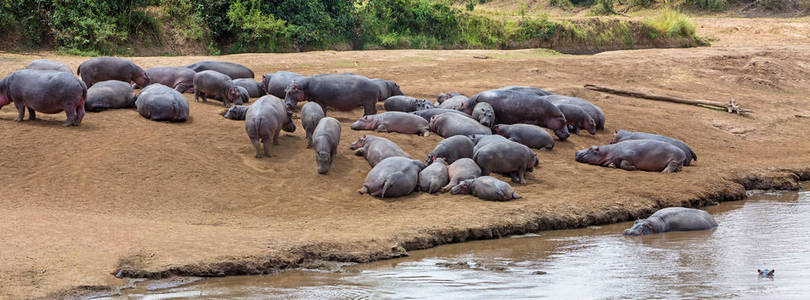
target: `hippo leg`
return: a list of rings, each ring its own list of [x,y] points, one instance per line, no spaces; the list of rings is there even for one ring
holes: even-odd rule
[[[630,171],[636,170],[636,167],[626,160],[622,160],[619,164],[618,167],[625,170]]]
[[[18,111],[18,115],[15,119],[16,122],[20,122],[23,121],[25,113],[26,108],[25,105],[19,102],[14,102],[15,105]]]
[[[73,106],[67,105],[69,106],[64,107],[64,110],[66,114],[67,118],[63,126],[67,127],[69,126],[73,126],[76,121],[77,117],[76,108]]]
[[[486,168],[482,167],[481,170],[481,175],[479,176],[487,176],[492,172]]]
[[[670,161],[672,162],[669,162],[666,168],[661,171],[663,173],[668,173],[677,172],[681,170],[681,166],[683,165],[675,161]]]
[[[359,156],[364,156],[365,153],[364,152],[363,148],[358,148],[360,149],[355,150],[354,155]]]
[[[280,144],[278,140],[279,134],[280,131],[276,131],[273,137],[273,145],[278,145]]]
[[[364,116],[367,115],[372,115],[377,113],[377,110],[375,104],[365,104],[363,105],[364,109]],[[325,110],[324,111],[325,113]]]
[[[419,135],[424,136],[426,137],[430,135],[430,131],[428,130],[424,130],[423,132],[419,133]]]
[[[453,187],[458,184],[457,180],[455,179],[453,179],[445,186],[440,189],[441,192],[444,193],[445,193],[451,190],[452,188]]]
[[[201,92],[195,90],[194,97],[194,102],[198,102],[198,99],[201,93]]]
[[[270,154],[270,143],[267,142],[269,141],[264,141],[263,144],[264,155],[268,157],[273,157]]]
[[[389,132],[385,126],[385,125],[380,124],[382,125],[378,125],[375,129],[376,132]]]
[[[578,135],[578,130],[580,130],[576,127],[571,125],[567,125],[569,131],[574,134]]]
[[[85,114],[84,105],[79,105],[81,106],[76,107],[76,117],[74,120],[74,126],[79,126]]]
[[[365,186],[361,187],[363,188],[358,189],[358,193],[361,194],[369,193],[368,192],[368,188]]]
[[[262,158],[263,156],[263,154],[260,147],[259,140],[257,139],[251,139],[252,144],[253,143],[255,150],[256,154],[255,155],[256,158]]]

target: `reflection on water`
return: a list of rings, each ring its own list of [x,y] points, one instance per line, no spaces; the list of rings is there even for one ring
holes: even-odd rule
[[[411,257],[349,267],[349,273],[331,273],[311,271],[291,271],[269,276],[251,276],[208,279],[189,285],[151,292],[140,284],[137,289],[125,291],[127,297],[162,299],[206,296],[213,298],[342,298],[493,298],[563,298],[567,299],[610,298],[769,298],[773,299],[810,298],[810,226],[810,193],[779,192],[752,195],[747,201],[731,202],[707,208],[720,225],[715,231],[666,233],[641,237],[625,237],[620,234],[632,224],[628,223],[581,229],[544,232],[540,234],[443,246],[432,249],[411,252]],[[776,269],[775,279],[758,279],[756,269]]]

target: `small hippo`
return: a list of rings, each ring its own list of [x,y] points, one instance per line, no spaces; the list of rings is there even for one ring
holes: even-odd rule
[[[481,124],[487,127],[492,127],[495,123],[495,118],[494,111],[492,107],[489,103],[482,102],[475,104],[472,114],[473,119],[475,119]]]
[[[107,109],[130,108],[135,107],[135,102],[137,98],[131,84],[126,82],[115,80],[99,81],[87,90],[87,99],[85,105],[85,111],[98,112]]]
[[[246,116],[246,113],[250,106],[248,105],[234,105],[224,111],[223,116],[224,118],[234,120],[245,120]]]
[[[549,95],[542,98],[554,104],[561,104],[561,103],[577,105],[587,112],[595,122],[596,128],[598,130],[604,130],[605,118],[604,112],[598,107],[585,99],[574,97],[559,95]]]
[[[230,107],[232,101],[238,105],[242,105],[244,101],[244,92],[240,92],[239,87],[235,85],[229,76],[212,70],[209,70],[196,73],[193,80],[195,93],[194,101],[197,102],[199,98],[202,98],[203,102],[207,102],[207,97],[211,96],[212,98],[216,97],[222,100],[225,107]]]
[[[233,79],[233,83],[238,86],[245,88],[246,91],[249,98],[258,98],[267,94],[262,87],[262,83],[255,80],[251,78],[236,78],[238,79]]]
[[[669,207],[657,211],[646,219],[637,220],[631,228],[624,231],[624,235],[634,236],[675,231],[682,231],[705,230],[717,227],[718,225],[710,214],[705,211],[691,208],[675,207]]]
[[[355,142],[350,145],[350,149],[355,151],[355,155],[365,157],[369,164],[373,167],[386,158],[397,156],[405,157],[410,159],[412,157],[404,151],[395,143],[385,138],[372,135],[361,135]]]
[[[330,168],[337,152],[337,148],[339,143],[341,131],[340,124],[337,119],[330,117],[325,117],[320,119],[316,127],[312,136],[312,143],[314,148],[316,161],[318,166],[317,170],[319,174],[326,174]]]
[[[176,90],[161,84],[156,83],[148,86],[141,91],[135,103],[137,110],[142,117],[155,121],[164,121],[181,122],[186,120],[189,115],[189,107],[188,102],[184,96]]]
[[[554,103],[560,110],[566,118],[566,123],[570,132],[576,134],[578,134],[579,129],[585,130],[593,136],[596,132],[596,126],[593,119],[585,110],[578,106],[572,104],[560,103]]]
[[[428,155],[426,161],[427,164],[432,164],[435,159],[439,158],[443,158],[446,162],[451,164],[461,158],[473,158],[473,149],[474,145],[472,140],[466,136],[456,135],[445,139],[439,142],[435,148]]]
[[[442,188],[441,192],[448,192],[461,181],[476,178],[481,176],[481,169],[476,162],[469,158],[462,158],[457,160],[448,167],[448,176],[450,180],[448,184]]]
[[[36,112],[52,114],[65,111],[67,118],[63,126],[79,126],[85,114],[85,104],[87,97],[87,88],[84,82],[70,73],[57,71],[28,69],[24,69],[12,73],[0,80],[0,108],[13,102],[19,112],[14,121],[22,122],[27,108],[29,115],[29,120],[36,120]]]
[[[448,109],[452,109],[464,112],[471,115],[473,108],[469,98],[463,95],[459,95],[448,99],[444,101],[436,107],[439,108]]]
[[[419,187],[422,192],[435,193],[445,186],[449,183],[448,170],[447,162],[442,157],[435,159],[430,165],[422,170],[419,174]]]
[[[550,96],[539,96],[533,93],[528,93],[511,90],[491,90],[478,93],[471,98],[471,101],[476,103],[485,102],[490,104],[494,110],[496,119],[499,124],[518,124],[518,123],[538,125],[552,130],[559,140],[565,140],[570,134],[567,128],[566,120],[563,114],[558,108],[545,98]]]
[[[688,166],[691,165],[691,160],[697,161],[697,157],[693,150],[685,143],[679,140],[665,136],[641,132],[633,132],[625,130],[616,130],[611,141],[611,144],[629,140],[656,140],[669,143],[679,148],[685,153],[687,158],[684,162],[684,166]]]
[[[612,165],[618,168],[629,170],[657,171],[665,173],[676,172],[680,171],[686,158],[686,154],[679,148],[668,143],[656,140],[629,140],[614,144],[598,146],[593,146],[587,149],[580,150],[576,152],[575,159],[577,162],[598,165],[607,167]]]
[[[499,124],[494,127],[495,133],[515,142],[525,145],[531,148],[539,149],[543,148],[548,149],[552,149],[555,143],[553,137],[544,129],[536,125],[526,124],[514,124],[510,125],[504,124]]]
[[[310,148],[312,145],[312,135],[316,127],[321,119],[325,117],[325,113],[322,107],[318,104],[314,102],[308,102],[302,106],[301,113],[301,123],[305,130],[306,136],[306,148]]]
[[[393,132],[409,134],[416,134],[425,136],[429,135],[428,123],[421,117],[411,114],[403,112],[385,112],[377,114],[364,116],[357,121],[350,125],[352,130],[373,130],[379,132]]]
[[[60,62],[55,61],[46,59],[38,59],[40,60],[35,60],[26,65],[24,69],[44,70],[64,72],[68,73],[73,74],[71,69],[66,65]]]
[[[476,178],[464,180],[450,190],[451,194],[471,194],[481,199],[493,201],[507,201],[521,198],[521,196],[515,192],[509,184],[491,176],[482,176]]]
[[[264,91],[268,94],[273,95],[280,98],[284,98],[286,93],[286,88],[290,86],[294,81],[299,80],[305,78],[305,77],[299,74],[291,72],[283,71],[277,71],[279,72],[265,74],[262,78],[262,87]]]
[[[418,110],[411,113],[419,116],[423,118],[429,122],[432,117],[444,113],[453,113],[461,115],[472,119],[472,116],[463,112],[456,110],[450,109],[430,108],[432,109]]]
[[[380,91],[380,99],[377,101],[383,101],[393,96],[404,95],[400,88],[395,82],[377,78],[369,79],[376,85],[377,85]]]
[[[436,101],[437,105],[441,104],[446,100],[456,96],[463,96],[461,93],[454,91],[451,92],[443,93],[438,94],[437,97]]]
[[[295,132],[295,126],[292,120],[292,112],[287,109],[281,99],[271,95],[267,95],[262,97],[250,106],[246,114],[245,123],[245,127],[247,134],[254,146],[256,153],[255,158],[261,158],[265,155],[269,157],[269,144],[271,137],[273,145],[279,145],[278,138],[279,134],[282,129],[287,132]],[[264,147],[263,152],[260,146],[260,141]]]
[[[77,75],[79,75],[88,88],[98,82],[108,80],[118,80],[130,83],[134,83],[142,87],[149,85],[150,79],[144,70],[129,60],[121,58],[111,57],[98,57],[86,61],[80,64],[77,70]]]
[[[474,144],[473,153],[482,147],[492,143],[501,142],[506,142],[510,141],[510,140],[500,135],[495,135],[489,134],[491,135],[481,134],[476,134],[470,136],[470,137]]]
[[[525,145],[510,141],[503,142],[496,142],[488,144],[476,150],[473,156],[473,160],[481,167],[481,174],[485,176],[490,174],[490,172],[494,172],[510,176],[513,182],[518,182],[525,185],[525,172],[532,172],[534,168],[539,165],[539,161],[535,153]]]
[[[759,269],[757,270],[758,274],[758,277],[761,278],[773,278],[775,270],[771,269],[765,269],[761,270]]]
[[[367,176],[364,185],[358,192],[361,194],[367,193],[373,196],[382,198],[389,197],[396,197],[408,195],[418,188],[418,180],[419,172],[426,167],[421,161],[411,159],[404,157],[390,157],[383,160],[378,164],[374,166]]]
[[[457,135],[463,135],[467,136],[475,134],[492,134],[491,129],[479,123],[475,120],[464,116],[452,113],[444,113],[442,114],[433,116],[430,121],[430,130],[445,138]]]
[[[176,90],[181,93],[194,93],[193,84],[193,80],[196,73],[195,71],[188,68],[167,66],[168,67],[154,67],[146,69],[146,73],[149,78],[151,83],[159,83],[175,89]],[[136,88],[144,88],[138,85]]]
[[[254,78],[255,76],[253,71],[247,67],[243,65],[237,63],[221,61],[201,61],[185,66],[185,67],[193,70],[199,73],[208,70],[212,70],[229,76],[229,77],[234,79],[239,78]]]
[[[407,96],[399,95],[390,97],[385,100],[384,105],[385,110],[389,111],[410,112],[429,109],[434,108],[431,103],[424,99],[418,99],[413,97]]]

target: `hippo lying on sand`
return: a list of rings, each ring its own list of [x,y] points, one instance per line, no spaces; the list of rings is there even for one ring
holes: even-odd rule
[[[87,96],[87,88],[83,82],[71,74],[66,72],[25,69],[13,73],[0,80],[0,108],[13,102],[19,112],[15,121],[20,122],[24,119],[26,108],[29,113],[29,120],[36,120],[36,111],[48,114],[53,114],[64,111],[67,117],[64,126],[79,126],[85,114],[85,104]]]
[[[491,176],[482,176],[472,179],[464,180],[450,190],[451,194],[471,194],[481,199],[493,201],[505,201],[522,198],[521,196],[515,192],[509,184]]]
[[[418,188],[418,180],[419,172],[426,167],[421,161],[411,159],[403,157],[390,157],[383,160],[370,171],[367,176],[364,185],[358,192],[361,194],[369,193],[370,195],[382,198],[389,197],[396,197],[408,195]]]
[[[684,163],[687,158],[683,151],[669,143],[653,140],[630,140],[608,145],[594,146],[576,152],[575,159],[578,162],[604,166],[606,167],[612,165],[618,168],[629,170],[658,171],[665,173],[676,172],[680,171]]]
[[[496,124],[495,120],[494,111],[491,105],[484,102],[482,102],[475,105],[471,116],[481,124],[487,127],[491,127]]]
[[[543,148],[548,149],[552,149],[555,143],[553,137],[544,129],[536,125],[524,124],[514,124],[510,125],[504,124],[499,124],[494,127],[494,133],[503,136],[508,139],[522,144],[532,148],[538,149]]]
[[[710,214],[705,211],[697,209],[678,207],[672,207],[659,210],[646,219],[637,220],[631,228],[624,231],[624,235],[634,236],[675,231],[682,231],[705,230],[714,228],[718,225]]]
[[[387,158],[397,156],[405,157],[410,159],[412,157],[404,151],[395,143],[385,138],[372,135],[362,135],[355,142],[350,145],[350,149],[355,151],[355,155],[363,156],[372,167],[376,166],[379,162]]]
[[[691,164],[691,160],[697,161],[697,157],[693,150],[685,143],[676,139],[664,136],[641,132],[632,132],[624,130],[616,130],[610,143],[613,144],[624,141],[633,140],[656,140],[669,143],[679,148],[685,153],[687,158],[684,162],[684,166],[688,166]]]
[[[85,105],[86,111],[98,112],[107,109],[130,108],[135,107],[135,102],[137,98],[130,83],[114,80],[97,82],[94,86],[88,89],[87,94],[87,99]]]
[[[422,170],[419,174],[419,184],[421,192],[433,193],[437,192],[443,187],[449,183],[448,170],[447,162],[442,158],[436,158],[430,165]]]
[[[594,119],[585,110],[578,106],[573,104],[557,103],[554,105],[557,106],[564,115],[566,119],[566,123],[570,132],[578,135],[578,130],[585,130],[593,136],[596,132],[596,125]]]
[[[446,100],[456,96],[463,96],[461,93],[454,91],[451,92],[443,93],[438,94],[436,104],[441,104]]]
[[[605,116],[603,111],[598,107],[585,99],[574,97],[559,95],[548,95],[543,98],[555,104],[571,104],[576,105],[580,107],[588,113],[594,121],[596,126],[596,130],[603,130],[605,122]]]
[[[187,92],[192,93],[194,92],[194,87],[193,80],[196,73],[195,71],[184,67],[153,67],[147,69],[145,71],[150,79],[151,83],[160,83],[176,90],[181,93]],[[138,85],[136,88],[144,88]]]
[[[411,112],[423,110],[435,108],[432,104],[425,99],[420,99],[408,96],[399,95],[390,97],[385,100],[384,105],[385,110],[390,111]]]
[[[86,61],[80,64],[77,70],[77,75],[79,75],[88,88],[98,82],[108,80],[117,80],[131,83],[135,83],[139,86],[144,87],[150,84],[150,79],[144,70],[129,60],[121,58],[111,57],[98,57]]]
[[[439,142],[437,145],[427,156],[426,163],[431,164],[436,158],[443,158],[446,162],[451,164],[457,160],[463,158],[473,158],[473,150],[474,144],[472,140],[466,136],[457,135],[445,139]]]
[[[416,134],[426,136],[429,134],[428,123],[422,118],[413,114],[395,111],[393,112],[387,112],[371,115],[367,115],[350,125],[352,130],[373,130],[379,132],[393,132],[409,134]]]
[[[476,162],[469,158],[461,158],[451,164],[448,168],[448,176],[450,179],[449,183],[441,189],[442,192],[446,192],[450,191],[452,187],[456,186],[460,182],[464,180],[476,178],[481,176],[481,169],[476,163]]]
[[[482,92],[473,96],[470,100],[477,103],[485,102],[490,104],[494,110],[495,114],[495,120],[500,124],[515,124],[519,123],[528,124],[535,124],[553,130],[556,136],[561,140],[565,140],[570,134],[567,128],[566,120],[562,112],[554,105],[544,98],[549,96],[541,96],[531,93],[520,92],[511,90],[492,90]]]
[[[472,116],[463,112],[456,110],[451,109],[431,108],[433,109],[419,110],[411,113],[417,115],[429,122],[433,116],[442,114],[447,112],[452,113],[458,114],[472,119]]]
[[[429,124],[430,130],[435,132],[441,136],[446,138],[457,135],[462,135],[467,136],[475,134],[491,134],[491,129],[481,124],[475,120],[455,113],[444,113],[432,117]]]
[[[189,106],[185,97],[176,90],[161,84],[152,84],[141,90],[135,103],[138,112],[145,118],[155,121],[185,121],[189,115]]]
[[[202,61],[185,66],[185,67],[193,70],[196,72],[200,72],[208,70],[212,70],[224,74],[228,75],[231,79],[242,78],[254,78],[254,72],[247,67],[243,65],[237,63],[220,61]]]

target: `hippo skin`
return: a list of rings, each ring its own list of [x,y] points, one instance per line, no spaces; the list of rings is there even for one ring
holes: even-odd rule
[[[471,102],[469,98],[463,95],[459,95],[450,98],[444,101],[436,107],[438,108],[447,109],[451,109],[461,111],[467,114],[472,114],[473,107],[474,103]]]
[[[472,112],[472,117],[476,120],[481,124],[487,127],[492,127],[496,124],[495,121],[494,111],[491,105],[485,102],[481,102],[476,104]]]
[[[185,66],[185,67],[193,70],[198,73],[204,71],[211,70],[227,75],[232,79],[243,78],[254,78],[255,76],[253,71],[247,67],[243,65],[237,63],[220,61],[201,61]]]
[[[500,88],[500,90],[508,90],[535,94],[541,96],[553,95],[549,92],[535,87],[525,86],[507,86],[505,87]]]
[[[377,85],[380,91],[380,95],[378,101],[383,101],[393,96],[404,95],[400,88],[395,82],[377,78],[369,79],[376,85]]]
[[[325,112],[327,107],[332,107],[338,110],[344,111],[348,111],[352,110],[358,106],[364,106],[364,115],[377,114],[376,104],[378,101],[380,92],[378,87],[366,77],[360,75],[346,74],[322,74],[304,78],[294,82],[288,88],[285,97],[286,106],[291,110],[295,109],[298,101],[308,100],[320,104]]]
[[[320,119],[312,135],[312,140],[317,166],[317,170],[319,174],[326,174],[331,166],[335,156],[338,152],[337,148],[339,143],[341,131],[340,124],[337,119],[330,117],[325,117]]]
[[[237,79],[233,79],[233,83],[238,86],[243,87],[247,92],[249,98],[258,98],[267,94],[262,87],[262,83],[255,80],[251,78],[239,78]]]
[[[256,151],[255,158],[261,158],[264,156],[270,156],[269,150],[271,138],[274,145],[279,145],[278,138],[279,134],[282,129],[287,132],[295,132],[295,126],[291,118],[292,114],[285,106],[281,99],[271,95],[267,95],[262,97],[250,106],[246,113],[245,122],[245,126],[246,132],[252,143]],[[260,143],[264,144],[263,151],[260,147]]]
[[[684,163],[687,158],[685,153],[679,148],[668,143],[656,140],[629,140],[614,144],[598,146],[593,146],[587,149],[580,150],[576,152],[575,159],[577,162],[593,164],[607,167],[611,165],[626,170],[634,170],[653,171],[665,173],[676,172],[680,171]]]
[[[457,135],[462,135],[467,136],[477,134],[492,134],[491,129],[481,124],[475,120],[455,113],[444,113],[442,114],[433,116],[430,121],[429,126],[430,130],[445,138]]]
[[[510,125],[504,124],[497,124],[493,131],[497,134],[515,142],[517,142],[531,148],[539,149],[543,148],[548,149],[552,149],[555,143],[553,137],[544,129],[536,125],[524,124],[514,124]]]
[[[499,124],[516,124],[521,123],[538,125],[553,130],[558,139],[564,140],[570,135],[567,129],[566,120],[562,112],[544,97],[551,97],[509,90],[492,90],[482,92],[473,96],[470,101],[477,103],[482,102],[490,103],[495,112],[495,118]]]
[[[436,100],[437,107],[440,103],[441,104],[446,100],[456,96],[463,96],[461,93],[454,91],[451,92],[443,93],[438,94]]]
[[[149,85],[150,79],[144,70],[129,60],[115,57],[98,57],[86,61],[80,64],[77,69],[77,75],[79,75],[89,89],[97,82],[109,80],[117,80],[136,84],[142,87]]]
[[[591,116],[595,123],[597,130],[604,130],[605,118],[604,112],[598,107],[585,99],[574,97],[559,95],[548,95],[543,98],[552,103],[557,104],[571,104],[576,105],[580,107],[584,110]]]
[[[449,183],[442,188],[440,192],[447,192],[449,191],[460,182],[464,180],[476,178],[480,176],[482,171],[476,162],[469,158],[461,158],[452,163],[448,168],[448,176],[450,179]]]
[[[175,67],[167,66],[165,67],[154,67],[146,69],[146,74],[150,79],[150,83],[159,83],[175,89],[176,90],[181,93],[193,93],[194,91],[193,80],[196,73],[195,71],[184,67]],[[136,88],[144,88],[137,85]]]
[[[361,194],[367,193],[373,196],[382,198],[389,197],[396,197],[408,195],[418,188],[418,180],[419,172],[426,166],[420,161],[398,156],[396,157],[390,157],[383,160],[375,166],[372,169],[368,174],[362,188],[357,191]]]
[[[475,134],[470,136],[470,137],[474,144],[473,153],[477,151],[481,148],[487,145],[492,143],[503,142],[509,142],[510,140],[505,137],[501,135],[493,134]]]
[[[385,112],[377,114],[364,116],[360,119],[351,125],[351,129],[356,130],[373,130],[379,132],[393,132],[409,134],[416,134],[426,136],[429,134],[428,122],[418,116],[408,113],[407,112]]]
[[[312,135],[320,120],[325,117],[325,113],[322,109],[321,106],[316,103],[312,102],[308,102],[302,106],[301,113],[301,123],[305,130],[306,136],[306,148],[310,148],[312,145]]]
[[[131,84],[126,82],[115,80],[97,82],[94,86],[90,87],[87,92],[87,99],[85,105],[85,110],[87,111],[96,112],[108,109],[130,108],[135,107],[135,102],[137,98]]]
[[[46,59],[38,59],[40,60],[35,60],[26,65],[24,69],[44,70],[51,71],[55,71],[64,72],[68,73],[73,74],[72,70],[66,65],[60,62],[55,61]]]
[[[423,118],[429,122],[433,116],[445,113],[453,113],[461,115],[472,119],[472,116],[463,112],[456,110],[450,109],[433,108],[429,109],[423,110],[418,110],[411,113],[419,116]]]
[[[624,235],[634,236],[652,234],[675,231],[682,231],[705,230],[717,227],[718,225],[710,214],[705,211],[697,209],[678,207],[671,207],[658,210],[646,219],[637,220],[631,228],[624,231]]]
[[[372,167],[376,166],[381,161],[387,158],[398,156],[405,157],[410,159],[411,157],[395,143],[385,138],[372,135],[361,135],[355,142],[350,145],[350,149],[355,151],[355,155],[359,156],[363,156]]]
[[[155,121],[164,121],[181,122],[186,120],[189,115],[189,106],[185,97],[176,90],[161,84],[151,84],[142,90],[135,103],[137,110],[142,117]]]
[[[473,158],[473,149],[474,145],[472,140],[468,137],[460,135],[455,135],[440,141],[437,145],[428,155],[426,161],[427,164],[431,164],[436,158],[443,158],[446,162],[451,164],[457,160],[463,158]]]
[[[266,93],[283,99],[286,94],[286,90],[294,81],[298,81],[306,77],[296,73],[285,71],[279,71],[277,72],[264,74],[262,80],[262,88]]]
[[[757,271],[758,273],[758,277],[761,278],[773,278],[775,270],[773,269],[761,269],[763,270],[758,269]]]
[[[488,175],[492,172],[509,175],[513,182],[518,182],[525,185],[525,172],[532,172],[534,168],[538,166],[539,161],[535,153],[525,145],[511,141],[502,141],[488,144],[480,148],[474,152],[473,159],[481,168],[481,175],[484,176]]]
[[[13,102],[19,112],[14,121],[21,122],[24,118],[26,108],[29,113],[29,120],[36,120],[36,112],[52,114],[65,111],[67,118],[63,126],[79,126],[85,114],[85,104],[87,96],[87,88],[84,82],[67,72],[29,69],[24,69],[12,73],[0,80],[0,108]]]
[[[207,98],[211,97],[215,99],[221,100],[226,108],[231,106],[231,101],[237,105],[242,105],[245,99],[246,93],[244,89],[240,91],[239,87],[234,84],[232,80],[228,75],[211,70],[197,72],[193,79],[195,95],[193,100],[197,102],[199,98],[202,98],[203,102],[207,102]]]
[[[435,193],[441,190],[441,188],[449,183],[448,170],[447,162],[442,158],[436,158],[430,165],[422,170],[419,174],[419,187],[422,192]]]
[[[387,111],[412,112],[434,108],[432,104],[425,99],[420,99],[408,96],[398,95],[387,98],[384,103],[384,109]]]
[[[519,194],[515,192],[509,184],[491,176],[482,176],[476,178],[464,180],[450,190],[451,194],[471,194],[481,199],[492,201],[507,201],[522,198]]]
[[[224,111],[223,116],[224,118],[234,120],[245,120],[246,116],[246,113],[250,106],[248,105],[234,105]]]
[[[687,158],[684,162],[684,166],[690,166],[692,160],[697,161],[697,157],[693,150],[685,143],[677,139],[664,136],[642,132],[633,132],[625,130],[616,130],[610,143],[613,144],[624,141],[633,140],[656,140],[669,143],[679,148],[685,153]]]
[[[570,132],[578,135],[578,130],[585,130],[593,136],[596,132],[596,125],[594,119],[585,110],[578,106],[572,104],[560,103],[556,103],[555,106],[557,106],[566,118],[566,123]]]

